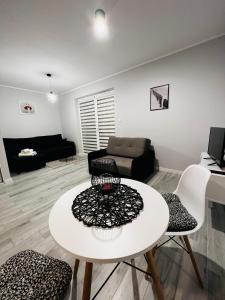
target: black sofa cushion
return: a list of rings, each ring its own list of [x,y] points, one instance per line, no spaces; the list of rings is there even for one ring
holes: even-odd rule
[[[71,145],[68,141],[69,144],[63,144],[59,146],[55,146],[43,149],[42,148],[42,153],[43,153],[46,159],[46,161],[51,161],[56,160],[62,158],[62,152],[65,158],[66,157],[73,156],[75,151],[73,146],[73,142]]]
[[[40,149],[52,147],[59,145],[64,142],[63,141],[61,134],[56,134],[58,135],[43,136],[35,137],[34,140],[36,141],[34,141],[38,148]]]
[[[169,208],[169,223],[167,231],[169,232],[173,232],[186,231],[194,229],[197,225],[197,221],[196,220],[187,210],[182,204],[179,198],[176,194],[170,193],[166,193],[162,195],[166,201]]]
[[[31,250],[25,250],[9,258],[0,268],[0,299],[9,299],[20,300],[24,299],[35,300],[44,300],[61,299],[69,285],[72,277],[72,271],[69,265],[65,262],[41,254]]]

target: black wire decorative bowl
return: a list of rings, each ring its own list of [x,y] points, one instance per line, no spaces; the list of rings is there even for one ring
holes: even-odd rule
[[[110,229],[114,227],[119,227],[126,224],[132,222],[139,215],[142,210],[144,206],[143,200],[141,196],[138,191],[124,184],[115,184],[117,187],[115,191],[111,192],[114,189],[107,190],[106,192],[100,187],[100,191],[99,188],[101,185],[97,184],[90,187],[78,194],[74,200],[72,206],[72,212],[74,216],[78,221],[82,221],[86,226],[90,227],[92,226],[96,228]]]
[[[94,186],[97,190],[103,194],[106,194],[111,193],[116,191],[121,182],[121,178],[117,177],[114,177],[113,175],[106,173],[98,176],[94,175],[92,175],[91,182],[92,186]]]

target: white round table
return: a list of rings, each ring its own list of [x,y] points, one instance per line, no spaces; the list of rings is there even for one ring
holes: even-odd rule
[[[132,222],[115,229],[95,229],[92,227],[88,227],[74,217],[71,209],[73,201],[79,193],[91,186],[90,180],[73,188],[60,197],[51,210],[49,218],[49,225],[50,231],[53,237],[58,244],[71,253],[78,259],[86,261],[86,274],[90,282],[91,278],[90,273],[92,270],[92,263],[109,263],[118,262],[136,257],[141,254],[147,254],[157,243],[160,238],[165,232],[168,226],[169,218],[169,212],[167,204],[161,195],[155,190],[149,186],[141,182],[129,179],[122,179],[121,183],[125,184],[137,190],[143,198],[144,208],[137,217]],[[83,299],[89,299],[90,295],[90,290],[87,296],[83,295]],[[86,282],[85,289],[91,284]]]

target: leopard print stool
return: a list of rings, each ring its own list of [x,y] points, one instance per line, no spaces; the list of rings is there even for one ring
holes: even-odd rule
[[[63,295],[70,283],[72,276],[72,271],[69,265],[65,262],[41,254],[31,250],[25,250],[9,258],[0,268],[0,300],[54,300],[59,299]]]

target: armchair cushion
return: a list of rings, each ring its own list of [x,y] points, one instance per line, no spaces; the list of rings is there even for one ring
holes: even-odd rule
[[[110,137],[108,142],[107,153],[109,155],[113,155],[127,157],[133,158],[141,156],[148,148],[150,145],[150,141],[149,139],[141,138],[128,138]]]
[[[116,163],[119,173],[126,176],[131,176],[131,171],[132,163],[133,159],[124,157],[116,156],[107,155],[100,158],[101,159],[113,159]],[[98,159],[94,160],[95,161]]]
[[[171,193],[167,193],[162,195],[166,201],[169,208],[169,225],[167,231],[172,232],[186,231],[194,229],[197,225],[197,221],[196,220],[187,210],[182,204],[179,198],[176,194]]]

